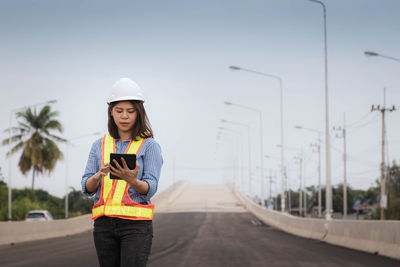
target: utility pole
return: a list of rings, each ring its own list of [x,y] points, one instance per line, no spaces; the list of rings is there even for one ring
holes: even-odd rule
[[[299,182],[300,180],[299,187],[299,216],[301,216],[302,212],[302,205],[303,207],[302,198],[302,165],[303,161],[302,157],[303,156],[299,157],[298,156],[294,158],[298,160],[299,160],[299,169],[300,167],[299,174]]]
[[[272,192],[271,193],[271,199],[273,200],[274,206],[273,204],[274,210],[276,210],[277,212],[278,208],[278,201],[277,194],[275,198],[272,196]],[[277,177],[276,174],[274,176],[270,176],[270,180],[271,190],[272,190],[272,184],[274,184],[274,192],[277,192],[276,182],[272,179]]]
[[[270,169],[269,184],[269,198],[271,204],[272,202],[272,169]]]
[[[381,220],[385,220],[385,215],[384,211],[387,207],[387,196],[385,191],[386,187],[385,172],[385,159],[384,155],[385,151],[385,112],[387,111],[392,112],[396,110],[394,105],[392,108],[386,108],[386,88],[384,88],[384,102],[383,107],[379,107],[381,106],[379,105],[376,106],[372,105],[371,110],[371,112],[376,111],[380,111],[382,115],[382,151],[381,172],[381,182],[380,203],[380,218]]]
[[[291,190],[288,183],[287,168],[287,166],[285,166],[284,171],[284,175],[286,182],[286,188],[288,196],[288,211],[290,215],[291,213]]]
[[[321,145],[319,142],[318,146],[319,162],[318,172],[319,178],[318,199],[318,214],[320,218],[322,215],[322,196],[321,179]]]
[[[346,142],[347,144],[346,137],[346,119],[345,114],[344,112],[344,117],[343,132],[342,132],[344,143],[344,151],[343,155],[344,167],[344,179],[343,192],[343,196],[344,208],[343,206],[344,217],[346,220],[347,216],[347,175],[347,159]]]
[[[347,168],[346,143],[347,145],[346,136],[346,119],[345,114],[344,112],[343,119],[344,119],[343,128],[339,126],[338,128],[333,127],[334,130],[341,131],[341,136],[337,134],[336,135],[337,138],[343,138],[343,162],[344,166],[343,193],[343,218],[345,219],[347,216]]]
[[[176,158],[174,155],[173,162],[173,173],[172,177],[173,179],[172,178],[173,182],[172,180],[173,184],[172,182],[173,187],[175,187],[176,177]]]
[[[299,196],[299,214],[301,217],[302,209],[302,158],[300,158],[300,168],[299,177],[300,181]]]
[[[302,163],[303,175],[302,174],[303,179],[303,192],[304,202],[303,207],[304,217],[307,217],[307,196],[306,179],[306,162],[304,161],[302,161],[303,165]]]
[[[272,169],[270,169],[270,173],[268,177],[269,181],[269,201],[268,201],[272,207],[273,210],[277,210],[277,201],[274,201],[274,199],[272,195],[272,186],[273,182],[275,185],[275,181],[273,179],[277,177],[277,176],[272,174]],[[269,207],[269,205],[266,206]]]
[[[317,148],[318,158],[318,217],[321,217],[322,215],[322,199],[321,180],[321,140],[322,139],[318,138],[318,143],[316,144],[311,144],[311,147],[313,147]],[[314,150],[313,152],[315,152]]]
[[[343,116],[343,161],[343,213],[345,220],[347,216],[347,174],[346,176],[347,168],[347,158],[346,153],[347,155],[346,148],[346,113],[344,113]]]

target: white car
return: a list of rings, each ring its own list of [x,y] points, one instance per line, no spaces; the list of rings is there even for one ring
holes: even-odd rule
[[[46,210],[33,210],[28,212],[25,218],[25,221],[45,221],[54,220],[54,219],[50,212]]]

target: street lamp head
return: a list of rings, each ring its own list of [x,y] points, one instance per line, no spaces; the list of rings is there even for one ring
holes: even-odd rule
[[[232,105],[232,103],[227,101],[225,101],[224,104],[227,105]]]
[[[222,124],[223,123],[226,123],[228,121],[224,119],[221,119]]]
[[[371,51],[366,51],[363,53],[367,56],[379,56],[379,54],[375,52]]]
[[[296,125],[295,128],[298,129],[303,129],[303,127],[301,126]]]
[[[228,67],[232,70],[241,70],[241,68],[237,66],[230,66]]]
[[[57,102],[57,100],[53,99],[55,100],[51,100],[46,103],[50,104],[53,104]]]

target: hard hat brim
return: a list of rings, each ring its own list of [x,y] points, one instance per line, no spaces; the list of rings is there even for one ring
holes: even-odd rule
[[[110,98],[107,100],[107,104],[109,104],[113,102],[122,101],[136,100],[144,102],[144,98],[136,96],[124,96],[115,98]]]

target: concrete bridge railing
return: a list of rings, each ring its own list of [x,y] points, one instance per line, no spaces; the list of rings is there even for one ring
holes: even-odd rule
[[[51,238],[71,235],[81,233],[92,229],[93,225],[90,213],[82,216],[66,219],[62,219],[50,221],[33,221],[27,222],[23,221],[7,222],[0,222],[0,245],[17,243],[29,241],[46,239]]]
[[[72,218],[49,221],[33,221],[27,222],[23,221],[7,222],[0,222],[0,245],[11,244],[29,241],[46,239],[71,235],[80,233],[91,230],[93,227],[93,221],[90,213],[82,216]],[[156,205],[155,212],[172,202],[180,193],[186,185],[187,182],[178,181],[178,182],[159,193],[151,200]]]
[[[248,210],[265,223],[292,234],[302,237],[316,239],[336,245],[382,255],[397,259],[400,259],[400,221],[353,220],[332,220],[328,221],[322,219],[302,218],[267,209],[258,205],[241,193],[236,191],[235,194],[241,202]]]

